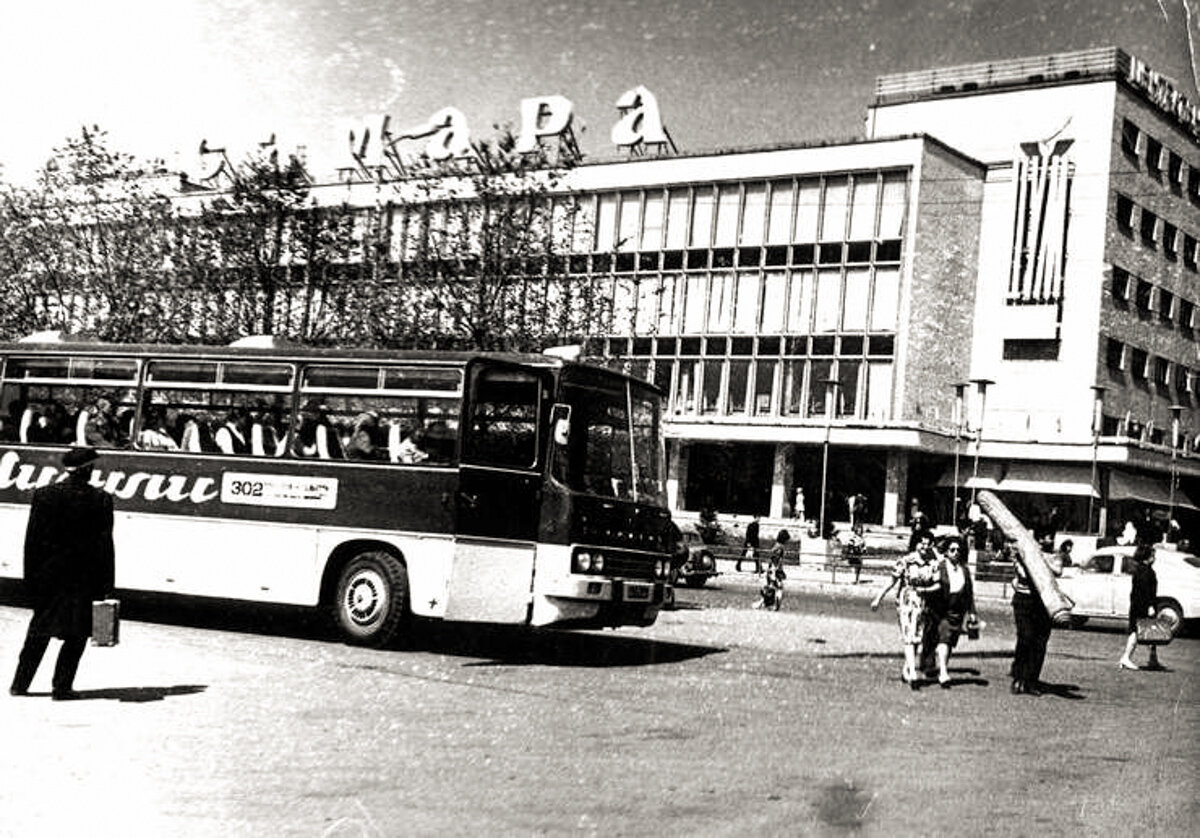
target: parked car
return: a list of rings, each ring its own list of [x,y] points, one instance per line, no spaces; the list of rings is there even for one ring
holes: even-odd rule
[[[1073,623],[1080,624],[1093,617],[1125,620],[1128,616],[1133,546],[1111,546],[1098,549],[1064,570],[1059,582],[1060,588],[1075,603],[1072,612]],[[1155,609],[1157,616],[1177,634],[1184,622],[1200,618],[1200,557],[1161,546],[1155,548],[1154,568],[1158,581]]]
[[[680,534],[679,564],[673,569],[672,584],[682,584],[696,588],[704,586],[709,579],[719,575],[714,554],[709,544],[705,543],[697,530],[690,527],[683,527]]]

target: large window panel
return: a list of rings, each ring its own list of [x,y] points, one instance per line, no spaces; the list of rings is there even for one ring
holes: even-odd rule
[[[658,334],[673,334],[682,331],[682,298],[683,284],[677,275],[670,274],[662,276],[662,289],[658,327]]]
[[[818,220],[820,216],[820,181],[816,178],[801,180],[798,185],[796,208],[796,225],[794,241],[801,243],[809,243],[818,241],[817,231]]]
[[[813,274],[810,270],[800,273],[794,273],[791,278],[788,306],[788,315],[787,330],[794,333],[806,334],[811,331],[814,288]]]
[[[857,415],[858,397],[858,384],[862,362],[848,359],[840,359],[838,363],[837,378],[839,385],[837,392],[837,411],[835,415],[852,417]]]
[[[682,250],[687,246],[689,197],[687,188],[670,190],[668,200],[668,212],[665,249],[674,250]]]
[[[815,314],[813,332],[836,331],[839,323],[839,313],[841,298],[841,275],[839,270],[817,272],[817,277]]]
[[[902,236],[907,201],[906,190],[907,179],[905,173],[893,173],[884,175],[881,198],[879,239],[894,239]]]
[[[869,329],[873,331],[895,331],[897,326],[899,303],[899,268],[877,268],[875,273],[874,292],[872,296]]]
[[[703,363],[703,383],[701,395],[701,413],[705,415],[713,415],[717,413],[720,402],[720,389],[723,364],[720,360],[708,360]]]
[[[736,245],[739,214],[739,187],[735,185],[721,185],[718,190],[717,212],[714,243],[714,247],[731,247]]]
[[[572,246],[572,253],[585,253],[591,250],[594,242],[597,225],[596,199],[588,195],[581,200],[577,211],[574,215],[574,230]]]
[[[842,319],[842,329],[849,331],[858,331],[867,329],[869,307],[870,273],[868,269],[847,270],[845,284],[845,292]]]
[[[699,334],[704,331],[705,323],[705,305],[707,294],[707,275],[687,275],[686,280],[686,291],[684,315],[683,332],[691,334]]]
[[[746,184],[744,192],[744,208],[742,213],[741,232],[738,243],[743,246],[754,246],[761,245],[764,241],[764,231],[766,200],[766,183],[759,182]]]
[[[683,359],[678,362],[678,373],[676,379],[676,388],[674,402],[674,413],[679,414],[691,414],[695,412],[695,402],[696,378],[699,362],[693,359]]]
[[[714,205],[713,193],[711,188],[697,188],[694,198],[694,203],[688,246],[694,248],[707,248],[710,244],[711,240]]]
[[[785,314],[787,310],[787,276],[782,270],[765,273],[761,323],[761,331],[765,333],[778,333],[784,331]]]
[[[807,407],[807,417],[822,417],[826,415],[826,403],[828,387],[827,382],[832,378],[833,364],[832,360],[816,359],[811,362],[810,367]]]
[[[878,185],[874,176],[855,179],[851,210],[850,227],[848,238],[855,241],[861,241],[873,238],[878,194]]]
[[[760,276],[756,273],[743,273],[738,276],[733,326],[733,332],[740,334],[753,334],[757,329],[758,323]]]
[[[643,219],[642,240],[639,248],[646,251],[663,249],[663,229],[665,218],[664,198],[661,192],[656,190],[646,195]]]
[[[784,398],[783,409],[784,415],[799,416],[803,415],[804,407],[803,393],[804,387],[804,375],[806,362],[802,360],[795,360],[784,363],[784,373],[783,392]]]
[[[729,415],[745,414],[747,405],[747,390],[749,382],[750,360],[730,360],[728,364],[728,375],[727,394],[724,414]]]
[[[733,298],[734,275],[719,272],[711,277],[709,310],[707,330],[711,332],[728,332],[730,325],[730,320]]]
[[[873,420],[891,420],[891,409],[893,366],[892,362],[872,362],[867,365],[866,402],[865,418]]]
[[[844,177],[827,179],[826,186],[824,204],[821,222],[821,230],[820,241],[842,241],[845,237],[849,190],[848,179]]]
[[[595,252],[607,252],[612,250],[615,244],[618,194],[613,193],[599,195],[599,206],[594,247]]]
[[[637,334],[646,335],[655,333],[659,317],[659,307],[662,296],[662,287],[660,281],[656,278],[651,277],[642,279],[638,285],[636,318],[635,323],[635,330]]]
[[[630,335],[632,331],[637,295],[637,289],[632,279],[617,279],[614,284],[612,334],[619,335]]]
[[[619,229],[617,241],[617,248],[621,251],[635,251],[640,248],[639,233],[641,222],[641,200],[638,192],[623,192],[621,195],[620,208]]]
[[[754,396],[753,409],[754,415],[771,415],[773,411],[773,396],[775,381],[775,370],[777,362],[760,360],[755,363]]]
[[[791,181],[773,181],[771,187],[769,217],[767,229],[767,243],[773,245],[788,244],[791,240],[793,209],[792,197],[793,193],[793,185]]]

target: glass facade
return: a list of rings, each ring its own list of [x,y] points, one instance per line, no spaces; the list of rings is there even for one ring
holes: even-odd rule
[[[824,416],[827,382],[837,381],[836,416],[887,421],[891,416],[891,393],[909,170],[899,169],[726,183],[616,191],[581,198],[585,205],[579,219],[596,219],[587,272],[613,275],[612,321],[609,336],[592,347],[614,364],[643,375],[666,389],[671,417],[777,417],[804,419]]]

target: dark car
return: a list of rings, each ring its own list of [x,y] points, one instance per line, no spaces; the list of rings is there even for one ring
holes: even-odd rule
[[[677,563],[672,571],[672,584],[681,584],[696,588],[704,586],[708,579],[719,575],[715,558],[710,545],[703,541],[699,532],[692,528],[686,527],[680,530],[680,544],[677,556]]]

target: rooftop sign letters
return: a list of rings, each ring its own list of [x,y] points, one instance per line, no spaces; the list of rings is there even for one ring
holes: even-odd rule
[[[1134,56],[1130,56],[1128,79],[1129,83],[1144,93],[1153,104],[1174,118],[1195,137],[1200,138],[1200,107],[1190,102],[1180,91],[1175,88],[1170,79],[1150,69],[1146,63]]]
[[[394,129],[390,117],[385,115],[368,118],[364,123],[347,126],[351,164],[341,169],[344,178],[355,179],[367,176],[374,178],[403,177],[417,161],[429,161],[438,164],[471,159],[475,156],[465,115],[455,108],[445,107],[419,125],[399,130]],[[522,99],[520,106],[520,125],[515,140],[515,150],[523,155],[549,151],[562,159],[578,161],[580,154],[573,135],[574,105],[560,94]],[[656,98],[646,87],[638,86],[621,95],[615,103],[621,117],[612,130],[611,139],[618,149],[641,155],[649,147],[660,152],[673,145],[663,123]]]

